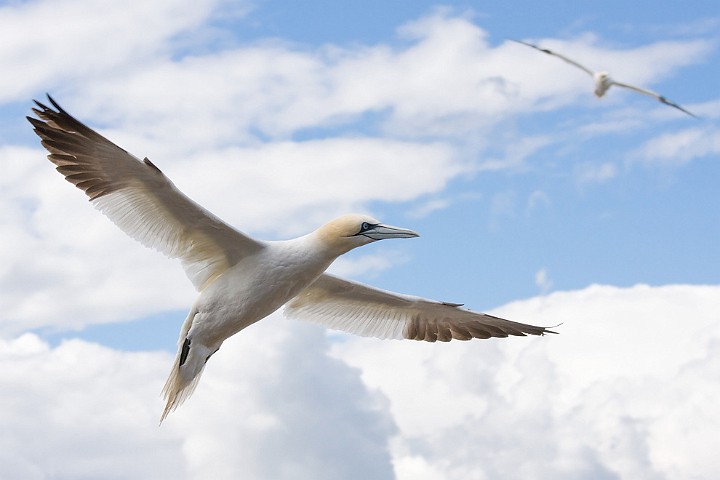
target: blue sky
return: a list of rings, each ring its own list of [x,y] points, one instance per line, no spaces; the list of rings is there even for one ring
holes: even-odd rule
[[[218,479],[234,475],[243,461],[258,478],[318,478],[321,471],[364,478],[362,465],[377,465],[373,478],[499,478],[506,467],[525,478],[705,478],[720,465],[702,446],[720,422],[717,412],[686,408],[674,385],[697,392],[686,404],[717,404],[720,394],[712,381],[720,351],[720,249],[719,161],[720,14],[714,2],[543,2],[358,2],[186,1],[132,2],[122,9],[96,0],[5,2],[0,10],[0,68],[0,146],[6,173],[0,181],[0,224],[3,231],[0,344],[1,386],[17,409],[7,441],[12,447],[5,474],[25,478],[31,472],[94,475],[76,456],[44,455],[62,444],[82,448],[104,438],[127,450],[134,466],[118,470],[120,478],[155,475],[200,479],[208,467]],[[177,333],[195,294],[179,266],[132,241],[89,205],[83,195],[54,172],[24,116],[49,91],[64,108],[139,157],[148,156],[188,195],[242,231],[268,240],[304,234],[338,214],[359,210],[420,232],[421,238],[375,244],[353,252],[333,266],[335,272],[386,289],[454,302],[531,324],[563,324],[559,337],[426,346],[355,338],[273,317],[238,334],[212,360],[195,396],[156,431],[159,391],[174,354]],[[651,99],[615,88],[598,101],[590,77],[561,61],[512,42],[511,38],[537,42],[624,81],[656,90],[701,117],[697,120]],[[671,412],[677,422],[701,426],[691,438],[646,409],[648,384],[662,397],[655,408]],[[325,408],[337,415],[333,429],[317,417],[300,422],[292,412]],[[88,425],[76,437],[65,437],[62,416],[84,423],[87,415],[106,420]],[[53,434],[40,446],[27,450],[39,417]],[[327,442],[360,451],[351,467]],[[98,451],[99,464],[115,468],[128,460]],[[248,450],[240,461],[208,439]],[[161,446],[172,468],[140,451]],[[449,445],[484,445],[483,455],[450,449]],[[498,449],[528,462],[519,466],[493,455]],[[71,391],[93,385],[75,408]],[[430,413],[436,419],[421,427],[413,416]],[[629,442],[613,457],[610,438]],[[555,405],[529,405],[525,398],[552,399]],[[487,429],[486,438],[465,429],[474,424]],[[588,432],[587,444],[569,442],[579,432]],[[537,414],[548,419],[548,426],[531,422]],[[529,450],[545,452],[546,458],[526,457]],[[515,427],[524,429],[522,438],[507,436]],[[299,475],[297,458],[310,459]],[[537,449],[543,431],[549,443]],[[291,405],[272,398],[297,398]],[[41,372],[28,381],[22,372]],[[274,464],[273,452],[287,461]]]

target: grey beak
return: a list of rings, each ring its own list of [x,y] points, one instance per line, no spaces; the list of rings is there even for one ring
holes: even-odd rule
[[[361,233],[363,235],[374,240],[379,240],[393,238],[408,238],[419,237],[419,234],[411,230],[393,226],[379,224]]]

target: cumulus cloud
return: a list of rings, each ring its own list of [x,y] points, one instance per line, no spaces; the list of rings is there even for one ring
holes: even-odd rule
[[[197,393],[158,428],[157,423],[162,404],[158,393],[174,356],[168,352],[125,352],[74,339],[52,348],[32,333],[0,342],[0,382],[3,392],[0,475],[9,478],[99,478],[234,478],[241,474],[254,478],[395,478],[399,479],[604,478],[712,478],[719,467],[713,440],[720,425],[717,407],[720,342],[720,286],[685,285],[616,287],[594,285],[581,290],[555,293],[505,305],[493,313],[523,321],[546,324],[560,322],[559,335],[436,344],[367,339],[335,334],[326,337],[322,329],[273,316],[229,339],[209,363]]]
[[[266,320],[228,341],[208,365],[200,387],[190,400],[158,427],[161,404],[159,392],[174,356],[165,352],[124,352],[77,340],[67,341],[52,349],[32,333],[0,343],[0,383],[3,393],[0,475],[4,478],[165,478],[188,479],[250,477],[260,479],[370,478],[389,479],[393,474],[387,439],[396,431],[392,420],[386,411],[383,396],[366,390],[355,369],[327,355],[328,343],[320,329],[308,325],[286,322],[280,317]]]
[[[53,475],[62,478],[88,478],[110,475],[114,478],[144,477],[150,474],[175,476],[183,474],[184,466],[175,459],[182,440],[171,435],[170,429],[158,430],[156,416],[158,384],[171,357],[168,353],[123,353],[79,341],[70,341],[53,349],[32,334],[26,334],[16,339],[0,342],[0,361],[3,365],[0,379],[6,404],[1,414],[4,427],[1,436],[3,445],[0,472],[5,478],[46,478]]]
[[[46,33],[29,41],[26,34],[12,36],[16,41],[48,49],[31,64],[44,69],[36,87],[19,80],[27,75],[6,79],[23,90],[4,89],[16,100],[24,98],[39,87],[48,85],[47,77],[73,81],[63,96],[84,116],[115,124],[158,141],[170,137],[186,148],[257,140],[259,135],[285,139],[302,129],[353,124],[367,114],[378,114],[377,127],[387,134],[407,137],[448,136],[458,140],[514,114],[535,110],[541,104],[567,104],[575,100],[571,92],[590,92],[590,80],[581,72],[569,76],[567,65],[509,41],[493,49],[486,40],[488,33],[467,17],[442,8],[400,27],[397,34],[403,43],[344,47],[329,45],[306,50],[277,40],[227,46],[207,52],[188,51],[180,36],[205,25],[223,2],[197,2],[193,9],[180,8],[174,0],[166,0],[153,7],[123,8],[122,15],[109,15],[93,1],[88,0],[83,16],[71,11],[59,20],[49,9],[65,12],[66,8],[41,2],[9,10],[8,25],[55,25]],[[546,40],[552,47],[593,58],[626,74],[627,82],[664,77],[677,68],[700,61],[711,47],[707,41],[659,42],[634,49],[616,50],[600,48],[597,39],[588,35],[572,41]],[[109,56],[90,39],[96,37],[124,47],[122,51]],[[81,69],[51,48],[76,52]],[[103,53],[101,61],[88,53],[90,45]],[[24,49],[6,46],[8,53]],[[19,71],[8,61],[8,71]],[[115,41],[128,36],[128,42]],[[154,24],[162,20],[162,29]]]
[[[279,142],[253,149],[229,148],[216,153],[207,154],[170,168],[177,172],[177,184],[196,199],[202,195],[208,199],[202,203],[215,213],[240,225],[247,224],[276,235],[290,235],[302,233],[323,223],[333,216],[352,211],[367,210],[370,201],[405,202],[425,194],[441,191],[449,181],[466,170],[463,160],[458,158],[452,147],[441,143],[420,143],[368,138],[334,138],[301,142]],[[207,170],[202,179],[197,179],[197,167],[201,162]],[[248,205],[252,208],[242,209],[237,205]],[[234,203],[228,203],[226,198],[234,198]],[[424,168],[415,168],[419,163]]]
[[[203,37],[204,25],[215,9],[226,2],[214,0],[201,0],[190,4],[181,0],[164,0],[153,2],[130,1],[122,5],[99,0],[11,2],[0,9],[0,28],[4,33],[4,40],[0,48],[0,62],[5,73],[0,80],[0,101],[6,101],[29,95],[38,89],[61,86],[65,80],[82,78],[91,81],[123,74],[149,64],[160,55],[169,55],[176,47],[179,34],[194,32],[199,37]]]
[[[333,354],[362,370],[362,378],[369,387],[385,393],[400,431],[392,446],[398,479],[411,479],[419,471],[439,479],[484,478],[712,478],[720,463],[710,452],[720,419],[712,399],[720,395],[716,380],[720,324],[717,314],[720,289],[716,286],[677,286],[651,287],[640,285],[630,288],[592,286],[580,291],[561,292],[507,305],[493,312],[516,320],[546,324],[563,322],[558,336],[438,345],[390,343],[355,338],[334,346]]]

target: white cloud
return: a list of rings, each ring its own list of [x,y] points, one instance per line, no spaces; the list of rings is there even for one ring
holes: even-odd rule
[[[239,142],[249,130],[284,139],[295,131],[312,127],[345,125],[368,113],[384,112],[379,123],[388,134],[406,137],[429,135],[458,137],[496,121],[491,118],[515,109],[500,67],[484,41],[486,33],[467,19],[439,12],[410,23],[399,30],[409,41],[400,49],[386,45],[342,47],[328,46],[308,51],[277,42],[264,42],[200,56],[186,56],[178,60],[167,55],[159,56],[152,65],[117,73],[99,82],[94,79],[78,79],[83,85],[70,100],[79,107],[79,112],[107,119],[121,119],[128,128],[140,129],[147,135],[159,135],[170,126],[187,132],[181,142]]]
[[[301,142],[279,142],[252,149],[231,148],[199,157],[172,168],[177,170],[177,184],[196,199],[205,194],[209,200],[203,203],[215,213],[240,225],[247,224],[282,235],[303,233],[327,221],[330,217],[351,211],[366,210],[370,201],[402,202],[411,200],[424,194],[441,191],[451,179],[463,172],[464,168],[451,147],[441,143],[419,143],[369,138],[334,138]],[[198,178],[197,167],[203,165],[204,173],[202,179]],[[237,205],[253,205],[253,209],[239,210]],[[229,204],[226,199],[235,197],[236,203]]]
[[[517,170],[525,170],[532,168],[527,162],[527,158],[531,156],[552,143],[551,137],[547,136],[539,136],[519,138],[514,138],[514,135],[502,134],[502,157],[498,158],[494,156],[490,156],[481,160],[475,167],[477,171],[488,171],[514,169]]]
[[[617,167],[612,162],[605,162],[598,165],[589,163],[583,163],[577,166],[574,173],[577,183],[581,185],[595,183],[599,184],[604,183],[617,176]]]
[[[10,341],[0,341],[0,383],[3,393],[0,475],[4,478],[167,478],[183,479],[230,478],[285,479],[392,478],[392,468],[386,440],[395,432],[391,418],[385,413],[383,397],[368,391],[358,379],[358,372],[326,354],[328,345],[322,330],[314,327],[273,318],[251,328],[227,342],[213,358],[194,397],[158,427],[161,404],[159,392],[173,357],[167,353],[132,353],[116,351],[74,339],[52,349],[30,333]]]
[[[553,287],[553,283],[546,269],[542,268],[535,273],[534,280],[536,285],[542,293],[546,293]]]
[[[403,250],[397,249],[388,249],[386,248],[378,253],[372,254],[366,254],[346,255],[339,258],[332,264],[328,270],[330,273],[344,277],[354,277],[363,276],[367,278],[372,278],[384,271],[396,265],[407,262],[409,257]]]
[[[131,1],[120,4],[99,0],[58,0],[54,1],[11,2],[0,9],[0,29],[3,33],[3,41],[0,47],[0,63],[5,73],[0,79],[0,101],[26,96],[39,89],[62,86],[66,80],[83,78],[87,81],[100,81],[104,78],[138,72],[138,67],[150,65],[157,56],[168,55],[174,49],[180,33],[203,35],[203,25],[223,2],[211,0],[202,0],[191,3],[181,0],[164,0],[152,2]]]
[[[626,135],[640,130],[647,122],[647,117],[639,115],[639,112],[633,109],[624,109],[617,111],[612,111],[609,115],[605,115],[601,118],[593,118],[591,123],[583,125],[578,128],[578,133],[588,137],[605,135],[609,134],[618,135]]]
[[[576,292],[561,292],[507,305],[494,312],[508,318],[539,324],[561,323],[558,336],[519,338],[464,343],[432,344],[385,342],[354,338],[334,347],[333,354],[362,370],[362,377],[368,387],[386,393],[400,433],[392,445],[398,479],[415,478],[416,471],[434,472],[437,479],[484,478],[713,478],[720,464],[712,452],[720,417],[714,401],[720,394],[717,382],[720,335],[719,286],[681,286],[650,287],[641,285],[630,288],[592,286]]]
[[[448,208],[452,203],[451,199],[445,198],[435,198],[437,199],[432,199],[425,202],[420,205],[412,210],[408,212],[408,216],[412,218],[423,218],[435,212]]]
[[[631,156],[631,162],[638,162],[650,166],[679,167],[697,158],[720,154],[720,129],[709,126],[705,127],[691,128],[663,134],[651,139]]]
[[[557,336],[518,338],[438,344],[375,340],[335,334],[331,345],[321,329],[274,316],[229,339],[209,363],[197,393],[158,428],[159,390],[174,356],[165,352],[122,352],[74,339],[52,348],[31,334],[0,342],[0,386],[3,392],[0,475],[4,478],[96,478],[112,472],[112,478],[234,478],[241,473],[252,478],[434,478],[444,480],[467,478],[713,478],[719,466],[713,440],[720,425],[717,407],[720,342],[720,286],[679,285],[659,287],[637,286],[629,288],[598,286],[515,302],[493,312],[516,320],[544,324],[563,322]]]
[[[536,110],[539,105],[569,104],[578,97],[568,92],[591,92],[591,81],[581,72],[568,75],[568,65],[511,42],[492,48],[486,41],[487,32],[465,16],[454,15],[448,10],[438,10],[397,29],[404,42],[399,46],[385,45],[340,47],[331,45],[305,50],[277,41],[264,41],[207,52],[188,54],[178,36],[204,25],[221,3],[207,1],[185,11],[169,0],[153,8],[123,8],[123,15],[94,18],[98,3],[89,0],[84,16],[72,12],[67,15],[77,23],[67,36],[53,31],[28,40],[26,34],[14,36],[18,42],[48,49],[31,64],[44,70],[36,86],[23,80],[28,74],[5,79],[16,87],[3,90],[20,99],[42,85],[47,89],[47,77],[73,80],[62,99],[83,116],[122,125],[123,131],[136,131],[159,142],[171,138],[183,146],[204,146],[252,141],[255,132],[283,139],[304,128],[347,125],[369,113],[385,112],[378,122],[386,134],[414,138],[425,135],[446,136],[465,142],[511,115]],[[627,81],[641,81],[666,76],[674,69],[700,61],[709,50],[709,43],[698,41],[659,42],[626,51],[597,48],[591,36],[571,42],[547,40],[548,45],[609,64],[626,74]],[[40,2],[37,7],[13,10],[15,28],[51,23],[63,26],[50,9],[64,9]],[[124,47],[114,55],[108,55],[90,39],[100,36]],[[53,49],[78,52],[81,68]],[[9,71],[19,71],[9,59],[5,65]],[[103,51],[102,59],[88,52]],[[129,42],[115,41],[128,35]]]
[[[109,475],[113,478],[145,477],[152,473],[162,477],[182,475],[184,468],[174,457],[183,440],[172,435],[170,429],[158,430],[154,408],[158,406],[158,381],[166,369],[162,364],[171,360],[170,354],[146,353],[127,354],[79,341],[70,341],[53,350],[30,333],[11,341],[0,341],[0,360],[2,367],[0,377],[5,405],[1,412],[3,428],[0,473],[4,478],[90,478]]]
[[[542,207],[551,205],[551,201],[549,195],[545,192],[541,190],[535,190],[528,196],[527,205],[527,209],[531,211]]]
[[[513,190],[507,190],[494,194],[490,202],[491,227],[495,228],[500,220],[509,217],[513,217],[516,215],[517,203],[517,193]]]

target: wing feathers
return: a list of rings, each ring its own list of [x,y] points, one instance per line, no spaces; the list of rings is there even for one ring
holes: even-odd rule
[[[586,72],[592,77],[595,73],[590,69],[579,63],[563,55],[551,50],[544,48],[538,46],[531,43],[513,39],[511,40],[521,44],[525,45],[552,56],[554,56],[564,61],[569,64],[574,66]]]
[[[639,87],[629,84],[613,80],[612,85],[628,89],[647,96],[652,97],[664,104],[675,108],[693,117],[697,118],[697,116],[679,105],[675,103],[670,101],[663,96],[651,90]]]
[[[211,280],[244,257],[264,248],[262,244],[244,235],[226,224],[188,198],[147,158],[141,161],[70,115],[48,96],[54,110],[36,101],[38,108],[32,109],[39,118],[27,117],[49,153],[48,158],[68,181],[84,191],[94,205],[129,235],[147,246],[158,250],[173,258],[180,258],[187,274],[197,288],[201,289]]]
[[[514,322],[497,317],[460,308],[457,304],[450,304],[392,293],[325,274],[286,305],[285,312],[287,316],[322,324],[328,327],[359,335],[383,338],[411,339],[432,342],[481,338],[534,335],[553,333],[546,328]]]

